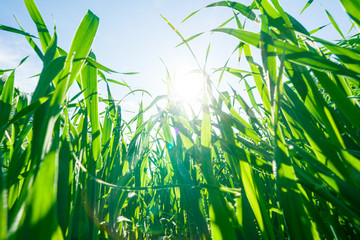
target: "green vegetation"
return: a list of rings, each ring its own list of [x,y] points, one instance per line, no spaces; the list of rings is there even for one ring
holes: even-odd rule
[[[237,29],[220,27],[211,32],[240,40],[234,51],[246,58],[251,72],[226,66],[219,69],[223,82],[229,72],[245,84],[248,96],[241,96],[236,88],[228,92],[221,92],[214,86],[205,70],[199,65],[204,81],[203,97],[201,115],[188,117],[181,104],[173,100],[171,78],[167,77],[169,95],[157,97],[150,106],[142,106],[132,120],[127,122],[122,119],[121,108],[112,96],[109,85],[116,81],[106,78],[112,71],[96,61],[95,55],[90,49],[100,21],[90,10],[81,22],[68,52],[58,46],[56,32],[51,36],[33,0],[25,0],[26,7],[38,30],[37,37],[22,29],[0,25],[0,29],[25,36],[30,45],[42,61],[43,66],[36,89],[30,97],[13,87],[17,69],[0,70],[0,158],[1,162],[0,201],[0,239],[237,239],[360,239],[360,107],[359,103],[360,83],[360,52],[359,33],[334,43],[314,37],[295,19],[283,11],[277,0],[255,0],[249,7],[238,2],[220,1],[206,7],[231,7],[234,15],[228,17],[237,23]],[[340,0],[356,27],[360,28],[360,4],[354,0]],[[244,19],[260,24],[260,33],[245,31]],[[98,81],[106,82],[108,94],[107,100],[98,96]],[[186,40],[167,22],[190,50],[189,42],[202,34],[198,34]],[[260,50],[262,62],[255,63],[252,53],[255,47]],[[73,84],[80,88],[80,93],[70,97],[69,90]],[[167,107],[163,109],[155,106],[160,99],[168,99]],[[158,112],[147,119],[143,114],[151,108]],[[331,24],[344,37],[340,29],[329,13]],[[99,113],[99,103],[106,104],[106,111]],[[35,44],[39,38],[41,46]]]

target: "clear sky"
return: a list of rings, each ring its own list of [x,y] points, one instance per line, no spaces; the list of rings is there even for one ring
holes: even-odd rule
[[[172,74],[180,75],[189,70],[197,67],[188,50],[183,46],[174,48],[181,40],[170,28],[160,16],[162,14],[186,37],[215,28],[233,15],[231,9],[220,7],[203,10],[185,22],[181,23],[184,18],[192,12],[215,1],[209,0],[95,0],[35,0],[37,5],[51,31],[56,23],[60,47],[68,50],[77,27],[89,8],[100,18],[100,25],[93,45],[93,49],[99,62],[119,72],[140,72],[140,74],[131,76],[119,75],[114,75],[110,78],[123,79],[132,87],[145,89],[151,92],[154,96],[166,93],[166,86],[162,81],[165,77],[165,69],[163,64],[160,60],[161,57]],[[41,64],[24,37],[9,33],[0,31],[0,69],[15,67],[24,56],[30,55],[29,60],[21,67],[16,75],[16,86],[27,92],[31,92],[36,85],[37,79],[28,77],[41,72]],[[344,35],[351,26],[339,0],[316,0],[303,14],[298,15],[308,0],[279,0],[284,9],[296,18],[309,30],[317,28],[330,22],[326,15],[324,8],[328,9],[342,29],[346,29]],[[208,63],[209,69],[222,66],[236,45],[236,41],[229,36],[218,34],[207,34],[191,42],[193,48],[200,61],[204,62],[206,50],[211,41],[211,47]],[[0,19],[0,24],[17,27],[16,22],[12,16],[15,15],[26,31],[35,34],[36,30],[27,12],[23,0],[1,0]],[[333,40],[341,38],[333,28],[329,26],[318,32],[317,36],[324,37],[329,40]],[[113,84],[112,90],[116,98],[120,99],[126,91],[121,87]],[[128,107],[135,107],[138,98],[130,98]],[[240,3],[249,4],[250,0],[239,1]],[[232,66],[238,68],[242,66]]]

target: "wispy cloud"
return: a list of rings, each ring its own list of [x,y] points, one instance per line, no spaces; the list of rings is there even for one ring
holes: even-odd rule
[[[15,68],[24,57],[31,56],[15,71],[15,87],[19,88],[22,91],[29,93],[33,91],[36,86],[37,78],[29,78],[37,74],[41,71],[42,64],[25,39],[22,39],[17,36],[13,36],[6,34],[8,37],[0,36],[0,69],[10,69]]]
[[[17,64],[17,60],[21,57],[16,54],[14,50],[14,49],[9,48],[9,47],[1,37],[0,38],[0,68],[5,69],[9,68],[13,68]]]

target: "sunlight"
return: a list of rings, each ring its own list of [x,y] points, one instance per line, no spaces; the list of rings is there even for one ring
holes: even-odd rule
[[[194,71],[196,70],[191,71],[187,70],[189,71],[181,71],[179,75],[175,77],[174,86],[173,84],[174,89],[174,93],[177,101],[187,104],[194,108],[200,101],[201,103],[202,90],[203,86],[202,75],[199,71]]]

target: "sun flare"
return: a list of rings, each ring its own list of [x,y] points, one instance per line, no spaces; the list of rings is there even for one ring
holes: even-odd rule
[[[193,71],[188,71],[179,75],[175,78],[174,85],[174,90],[175,96],[177,101],[188,104],[193,105],[200,102],[201,100],[202,93],[203,87],[203,81],[201,73]]]

